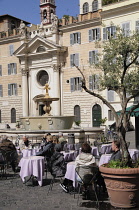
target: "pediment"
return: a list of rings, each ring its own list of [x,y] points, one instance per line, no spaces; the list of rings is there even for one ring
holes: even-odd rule
[[[33,55],[34,53],[34,55],[52,52],[52,51],[56,51],[62,48],[60,47],[62,46],[60,46],[49,40],[38,36],[36,36],[26,44],[24,42],[14,53],[14,55],[19,56],[25,55],[27,51],[28,55]]]

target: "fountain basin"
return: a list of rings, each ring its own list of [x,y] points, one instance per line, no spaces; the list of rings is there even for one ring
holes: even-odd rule
[[[24,129],[27,130],[57,130],[70,129],[72,126],[74,119],[75,116],[47,116],[43,115],[45,116],[28,117],[24,117],[20,118],[21,124],[22,124]]]

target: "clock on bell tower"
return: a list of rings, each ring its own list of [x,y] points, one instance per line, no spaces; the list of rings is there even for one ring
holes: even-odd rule
[[[40,0],[40,8],[41,22],[43,25],[50,24],[51,22],[51,17],[53,13],[55,16],[56,11],[55,0]]]

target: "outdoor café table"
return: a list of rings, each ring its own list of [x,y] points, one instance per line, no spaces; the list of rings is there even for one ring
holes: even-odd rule
[[[41,186],[42,186],[43,177],[44,173],[44,157],[40,156],[32,156],[28,157],[23,157],[20,161],[19,165],[21,168],[20,172],[20,176],[23,182],[24,182],[24,178],[27,176],[31,176],[32,175],[36,177],[37,177],[38,184]]]
[[[102,164],[108,163],[110,159],[112,154],[104,154],[102,155],[101,155],[99,163],[99,166],[104,165]]]
[[[137,149],[128,149],[129,152],[131,157],[132,158],[134,154],[139,152],[139,150]]]
[[[102,144],[101,147],[101,154],[106,154],[104,153],[109,154],[111,153],[111,143],[109,144]]]
[[[98,150],[98,148],[94,146],[91,146],[92,150],[91,149],[91,154],[94,156],[98,156],[99,155]]]
[[[64,156],[65,161],[67,162],[74,161],[76,157],[76,153],[77,154],[75,150],[70,150],[69,152],[61,151],[61,152]]]
[[[65,173],[65,178],[70,180],[73,181],[73,185],[75,188],[76,184],[76,176],[75,165],[75,161],[71,161],[73,162],[69,162],[67,165],[66,174]]]
[[[21,151],[23,155],[23,157],[26,157],[35,156],[36,154],[39,150],[40,149],[29,148],[25,148],[27,149],[24,149]]]

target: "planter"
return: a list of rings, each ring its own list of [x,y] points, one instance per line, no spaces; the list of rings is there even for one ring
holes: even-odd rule
[[[102,166],[100,166],[99,170],[104,178],[106,186],[110,200],[111,205],[115,207],[124,208],[131,208],[136,207],[139,203],[139,168],[118,169],[104,167]]]

